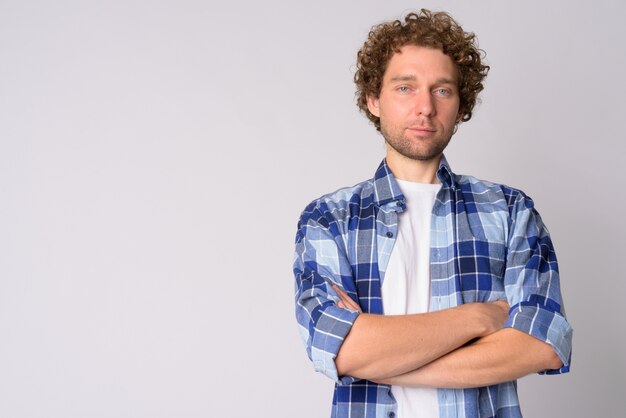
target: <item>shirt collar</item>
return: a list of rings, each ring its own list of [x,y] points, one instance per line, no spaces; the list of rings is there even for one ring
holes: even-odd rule
[[[436,174],[441,184],[452,189],[455,192],[458,186],[456,181],[456,177],[445,157],[446,156],[442,154],[440,161],[439,167]]]
[[[375,202],[379,207],[394,201],[404,203],[405,199],[390,168],[387,164],[385,159],[383,159],[376,171],[373,181],[374,185],[374,194]],[[457,187],[454,174],[451,169],[444,155],[442,155],[438,169],[436,173],[438,179],[443,186],[451,188],[454,191]]]

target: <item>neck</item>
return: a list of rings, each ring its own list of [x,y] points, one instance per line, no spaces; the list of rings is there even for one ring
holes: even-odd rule
[[[436,184],[438,181],[436,174],[441,158],[441,154],[431,159],[425,160],[415,160],[404,156],[395,152],[390,152],[388,149],[386,157],[386,161],[394,176],[398,179],[412,182]]]

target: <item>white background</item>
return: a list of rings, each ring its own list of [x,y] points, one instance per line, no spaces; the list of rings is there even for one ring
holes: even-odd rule
[[[352,79],[356,53],[372,25],[422,6],[451,12],[465,28],[476,32],[491,68],[481,106],[455,136],[446,154],[454,170],[521,188],[533,197],[553,236],[561,266],[563,292],[570,321],[575,329],[572,372],[562,376],[532,376],[519,381],[525,417],[618,417],[626,405],[626,343],[623,318],[624,282],[624,113],[626,61],[623,19],[626,9],[620,2],[520,1],[438,1],[261,2],[155,1],[36,1],[0,0],[0,418],[60,417],[328,417],[333,383],[312,370],[297,332],[293,303],[292,252],[297,217],[306,204],[316,196],[371,177],[384,154],[382,140],[355,107]]]

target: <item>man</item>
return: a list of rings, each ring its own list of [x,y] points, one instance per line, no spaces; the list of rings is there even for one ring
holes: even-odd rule
[[[298,224],[294,270],[296,281],[296,313],[302,336],[315,369],[335,380],[332,417],[521,417],[515,379],[534,372],[553,374],[569,371],[572,331],[563,311],[556,258],[549,235],[529,197],[519,190],[453,173],[443,154],[459,123],[469,120],[489,67],[483,64],[473,34],[467,33],[448,14],[425,11],[374,27],[358,54],[356,76],[358,104],[386,140],[386,156],[372,179],[319,198],[306,207]]]

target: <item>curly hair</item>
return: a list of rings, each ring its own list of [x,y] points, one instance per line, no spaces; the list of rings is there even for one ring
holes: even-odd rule
[[[475,33],[464,32],[458,23],[446,12],[432,12],[423,8],[419,13],[409,13],[404,18],[404,22],[397,20],[383,23],[373,27],[369,33],[368,38],[358,53],[354,81],[357,87],[356,96],[358,106],[380,132],[380,119],[370,112],[367,106],[367,96],[379,97],[384,74],[391,57],[405,45],[414,45],[439,49],[451,58],[459,71],[460,121],[469,121],[478,98],[478,94],[483,88],[483,81],[490,68],[481,61],[485,52],[478,48]]]

